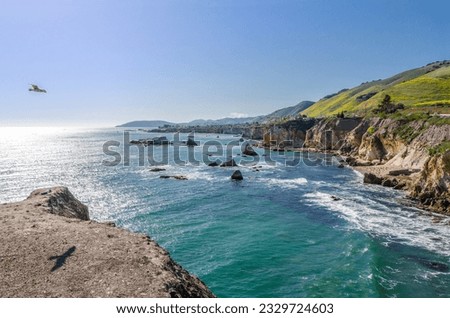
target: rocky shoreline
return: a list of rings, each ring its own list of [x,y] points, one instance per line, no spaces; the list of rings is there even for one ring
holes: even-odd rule
[[[64,187],[56,187],[36,190],[25,201],[0,205],[0,229],[2,233],[0,240],[0,297],[182,297],[214,297],[211,291],[196,277],[190,274],[170,258],[166,251],[146,235],[134,233],[115,227],[114,223],[101,223],[90,220],[88,208],[80,202]]]
[[[237,133],[244,138],[252,140],[260,140],[259,147],[281,152],[287,151],[328,153],[340,157],[339,167],[350,166],[364,174],[364,182],[406,191],[406,198],[422,209],[450,216],[450,125],[446,122],[439,122],[442,116],[428,116],[428,118],[417,119],[403,118],[397,119],[376,117],[366,118],[352,117],[325,118],[319,119],[302,117],[278,123],[262,124],[230,125],[206,126],[198,131],[198,127],[185,127],[186,132],[195,132]],[[163,128],[151,132],[169,133],[172,128]]]
[[[341,157],[340,167],[347,165],[357,170],[363,174],[365,183],[371,183],[406,191],[407,197],[419,208],[450,216],[450,150],[433,151],[450,140],[450,128],[449,124],[434,125],[425,120],[400,120],[377,118],[325,118],[312,123],[299,118],[297,124],[274,125],[263,127],[261,146],[268,149],[310,151],[332,154]],[[258,127],[259,135],[262,128]]]

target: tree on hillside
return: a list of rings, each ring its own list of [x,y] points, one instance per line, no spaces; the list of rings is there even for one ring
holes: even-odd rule
[[[338,112],[336,116],[338,118],[345,118],[345,115],[343,110],[342,112]]]
[[[398,110],[400,109],[404,109],[404,105],[401,103],[395,104],[391,99],[390,95],[386,94],[382,101],[378,104],[377,108],[372,111],[376,114],[379,113],[383,113],[387,114],[394,113]]]

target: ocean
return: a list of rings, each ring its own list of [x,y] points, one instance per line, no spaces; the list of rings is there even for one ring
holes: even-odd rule
[[[361,175],[349,168],[338,168],[336,159],[319,154],[306,154],[292,152],[264,154],[262,149],[256,149],[260,154],[259,160],[242,156],[238,136],[196,134],[195,139],[201,145],[193,148],[182,146],[155,146],[153,155],[123,143],[127,133],[130,139],[149,138],[162,135],[116,128],[103,129],[51,128],[0,128],[0,203],[24,200],[35,188],[65,185],[78,199],[89,206],[91,218],[98,221],[114,221],[120,227],[147,234],[168,250],[173,258],[186,269],[201,278],[218,297],[450,297],[450,219],[431,215],[427,212],[400,204],[405,193],[380,186],[363,184]],[[229,160],[232,155],[241,166],[224,168],[207,166],[204,161]],[[245,180],[238,182],[229,179],[236,168],[242,172]],[[161,179],[160,175],[183,175],[189,180]],[[166,171],[151,172],[156,163]],[[179,140],[187,140],[187,135],[181,134]],[[169,141],[175,136],[167,134]]]

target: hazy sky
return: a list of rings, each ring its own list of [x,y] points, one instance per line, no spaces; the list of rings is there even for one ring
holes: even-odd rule
[[[437,60],[450,59],[450,1],[421,1],[383,0],[373,1],[304,0],[210,1],[92,0],[52,1],[1,0],[0,16],[0,125],[114,125],[137,119],[160,119],[180,122],[200,118],[217,118],[240,114],[259,115],[306,100],[317,100],[327,94],[370,80],[381,78]],[[28,83],[35,83],[48,90],[47,95],[28,92]]]

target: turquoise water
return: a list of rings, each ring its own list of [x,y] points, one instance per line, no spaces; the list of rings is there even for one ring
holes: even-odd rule
[[[405,194],[390,189],[362,184],[362,176],[349,169],[327,164],[309,166],[302,163],[292,167],[285,164],[294,154],[271,154],[276,165],[260,162],[258,171],[249,166],[239,167],[245,178],[242,182],[231,182],[230,176],[234,168],[215,168],[200,164],[175,165],[172,161],[162,166],[167,171],[151,173],[148,163],[140,167],[136,146],[131,148],[130,165],[105,166],[102,162],[113,158],[104,154],[102,147],[107,140],[123,141],[123,131],[115,129],[26,129],[0,128],[3,137],[0,142],[0,202],[10,202],[24,199],[36,187],[66,185],[82,201],[90,207],[91,217],[99,221],[112,220],[129,230],[147,233],[170,252],[173,258],[185,268],[198,276],[220,297],[450,297],[450,219],[433,217],[419,210],[403,206],[397,201]],[[240,138],[227,135],[214,136],[196,135],[201,144],[211,141],[227,144]],[[159,179],[160,174],[188,176],[188,180]],[[131,139],[146,138],[157,135],[130,131]],[[156,151],[168,151],[168,158],[173,158],[173,146],[159,147]],[[201,147],[196,147],[193,155],[198,159],[205,157]],[[180,157],[187,158],[187,147],[180,147]],[[238,161],[240,150],[237,146],[233,153]],[[323,155],[312,155],[311,159],[323,159]],[[341,201],[333,201],[332,195],[340,197]],[[114,149],[122,153],[122,145]],[[156,158],[160,159],[164,156],[157,153]]]

